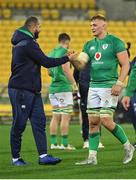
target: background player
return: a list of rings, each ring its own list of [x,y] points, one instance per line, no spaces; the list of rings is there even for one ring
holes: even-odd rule
[[[64,65],[49,69],[49,74],[51,75],[52,79],[51,86],[50,84],[49,91],[49,98],[51,103],[53,107],[53,114],[52,119],[50,123],[50,131],[51,145],[51,149],[66,149],[73,150],[76,148],[74,147],[68,143],[68,137],[69,123],[71,119],[71,115],[73,108],[73,100],[72,91],[78,90],[77,89],[76,83],[75,81],[72,74],[69,63],[67,63]],[[50,57],[58,58],[63,56],[67,53],[69,46],[70,41],[70,37],[67,33],[63,33],[59,35],[58,39],[59,45],[54,48],[49,54]],[[57,133],[58,125],[60,122],[61,138],[61,146],[58,145],[57,138]]]

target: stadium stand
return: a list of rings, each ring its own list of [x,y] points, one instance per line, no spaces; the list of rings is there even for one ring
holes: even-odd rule
[[[8,8],[6,7],[15,8],[48,8],[52,9],[57,8],[76,8],[74,9],[81,8],[95,8],[95,2],[96,4],[95,0],[83,0],[85,1],[79,0],[64,0],[66,1],[58,0],[29,0],[30,1],[26,0],[11,0],[13,1],[9,0],[0,0],[0,7],[3,8]]]
[[[9,118],[9,120],[12,115],[12,111],[11,106],[10,104],[0,104],[0,123],[4,123],[3,118],[4,117]],[[52,115],[52,106],[51,108],[50,104],[45,104],[44,107],[44,109],[47,115],[50,116]]]

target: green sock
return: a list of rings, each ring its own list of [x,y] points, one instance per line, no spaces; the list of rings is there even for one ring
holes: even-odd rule
[[[98,149],[99,144],[100,134],[99,132],[95,132],[97,133],[89,134],[89,150],[92,150],[97,151]]]
[[[128,138],[125,133],[121,126],[120,126],[116,124],[115,128],[112,132],[113,135],[123,144],[127,142]]]
[[[55,135],[50,135],[51,143],[52,144],[57,145],[57,136]]]
[[[62,135],[61,138],[61,144],[65,145],[63,146],[68,146],[68,135]]]

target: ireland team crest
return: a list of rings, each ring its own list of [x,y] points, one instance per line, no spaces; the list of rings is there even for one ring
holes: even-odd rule
[[[95,58],[96,60],[100,60],[101,56],[101,53],[100,52],[96,52],[95,54]]]
[[[103,44],[102,48],[105,50],[106,48],[107,50],[108,45],[109,44]]]

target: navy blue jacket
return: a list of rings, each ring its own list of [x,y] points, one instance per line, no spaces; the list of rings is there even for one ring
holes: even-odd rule
[[[11,88],[28,90],[35,93],[41,91],[41,66],[43,66],[47,68],[58,66],[65,63],[69,60],[67,56],[65,56],[61,58],[50,58],[45,55],[42,51],[32,35],[31,34],[27,29],[22,31],[20,30],[21,28],[17,30],[16,30],[13,36],[11,41],[13,45],[12,52],[11,74],[9,81],[8,88]]]
[[[74,76],[75,80],[79,85],[80,86],[82,87],[80,88],[87,88],[88,89],[89,88],[90,76],[90,63],[87,63],[86,67],[82,70],[78,71],[77,69],[74,69]]]

